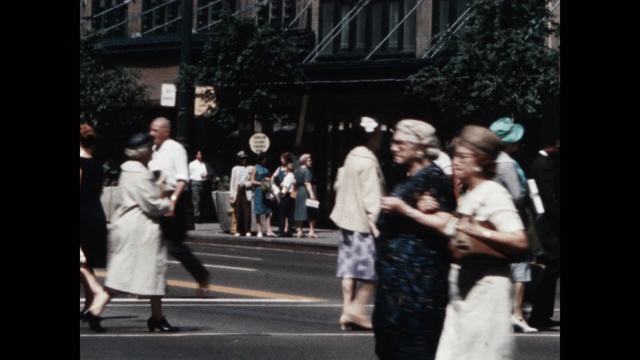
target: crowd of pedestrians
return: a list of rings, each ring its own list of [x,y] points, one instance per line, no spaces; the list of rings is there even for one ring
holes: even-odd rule
[[[389,150],[395,166],[404,170],[404,177],[389,190],[375,152],[380,151],[382,135],[379,120],[364,115],[354,129],[355,143],[339,168],[333,188],[336,198],[329,217],[340,230],[336,275],[341,281],[343,304],[339,322],[341,329],[373,330],[376,355],[381,359],[510,359],[514,348],[511,331],[535,332],[540,328],[560,325],[552,320],[556,286],[560,270],[559,209],[559,139],[547,140],[527,173],[513,158],[525,129],[511,118],[500,118],[488,127],[466,125],[451,142],[451,153],[442,149],[435,127],[423,120],[403,119],[396,123]],[[192,190],[212,172],[201,162],[201,151],[188,166],[185,148],[170,138],[171,126],[169,119],[156,118],[147,133],[132,136],[125,151],[129,160],[121,165],[118,183],[123,195],[112,218],[112,229],[107,233],[105,214],[99,201],[102,168],[91,156],[97,135],[89,125],[80,125],[81,220],[80,224],[81,280],[87,297],[80,316],[95,331],[102,331],[100,315],[116,291],[150,298],[151,314],[147,324],[150,331],[179,331],[164,318],[161,300],[164,294],[167,252],[179,260],[198,283],[198,295],[202,296],[209,288],[209,273],[184,242],[187,227],[184,188],[190,181]],[[311,154],[305,153],[298,158],[288,151],[280,154],[280,165],[273,172],[267,168],[267,153],[258,153],[252,166],[247,152],[240,150],[230,176],[230,195],[236,236],[251,236],[252,219],[256,221],[257,237],[317,237],[315,226],[319,208]],[[532,313],[527,321],[523,312],[525,284],[532,281],[531,263],[539,264],[543,269],[539,286],[532,292]],[[543,207],[533,207],[529,190],[530,182],[536,183]],[[94,267],[108,268],[104,286],[95,279]],[[535,233],[541,249],[532,254],[527,233]],[[455,244],[462,242],[477,251],[466,256]],[[270,225],[274,210],[279,214],[277,235]],[[194,193],[194,207],[200,202]],[[373,312],[367,310],[373,301]]]
[[[552,320],[556,285],[559,275],[559,183],[558,166],[559,140],[546,144],[532,164],[528,179],[537,182],[545,210],[534,210],[528,189],[528,180],[522,168],[510,155],[516,151],[525,129],[510,118],[500,118],[488,127],[466,125],[452,141],[451,155],[442,150],[434,127],[423,121],[405,118],[396,124],[390,148],[394,163],[407,173],[387,195],[383,178],[375,153],[375,119],[363,117],[359,125],[370,133],[369,143],[359,143],[347,156],[334,185],[336,199],[331,218],[340,229],[337,275],[341,279],[344,303],[339,323],[342,329],[373,329],[375,341],[375,352],[379,359],[511,359],[514,349],[513,331],[532,332],[560,324]],[[526,282],[532,281],[531,263],[542,265],[544,269],[540,284],[532,296],[532,310],[527,324],[522,309]],[[536,231],[542,253],[532,255],[527,233]],[[364,309],[371,297],[375,298],[371,323]],[[350,215],[347,223],[342,216],[347,210]]]

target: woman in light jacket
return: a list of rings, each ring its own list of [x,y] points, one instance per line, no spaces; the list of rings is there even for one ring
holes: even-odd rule
[[[152,155],[153,138],[144,132],[132,136],[125,152],[130,160],[122,164],[119,185],[121,196],[112,220],[109,242],[109,254],[105,284],[109,290],[139,295],[150,299],[151,307],[151,317],[147,320],[148,331],[174,332],[180,330],[170,325],[163,315],[161,300],[165,293],[165,276],[167,268],[167,249],[161,238],[159,218],[168,212],[171,202],[168,198],[163,198],[161,190],[153,174],[147,167]]]
[[[334,188],[336,192],[335,203],[330,218],[340,229],[336,277],[342,278],[343,310],[339,322],[342,329],[353,328],[372,329],[372,324],[366,306],[370,303],[373,296],[376,278],[375,267],[375,248],[374,239],[379,234],[375,224],[380,210],[380,203],[384,188],[384,181],[378,160],[374,152],[380,148],[381,136],[380,127],[374,119],[367,117],[362,117],[359,125],[356,129],[358,137],[358,145],[350,151],[338,173]]]

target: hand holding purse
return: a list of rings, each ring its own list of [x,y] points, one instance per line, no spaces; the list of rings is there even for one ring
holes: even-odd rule
[[[466,217],[472,219],[471,215],[457,214],[450,222],[445,229],[445,233],[450,235],[449,249],[452,257],[453,262],[461,264],[468,264],[477,262],[504,263],[520,262],[526,260],[526,254],[506,254],[498,250],[488,243],[481,239],[460,231],[456,231],[456,227],[459,221]],[[482,221],[478,223],[488,230],[496,230],[494,226],[488,221]]]

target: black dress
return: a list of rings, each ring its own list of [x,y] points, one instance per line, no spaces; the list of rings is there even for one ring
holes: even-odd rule
[[[102,175],[103,171],[101,163],[93,159],[80,157],[80,167],[82,171],[82,179],[80,189],[80,224],[79,229],[80,241],[80,245],[85,255],[87,261],[86,266],[92,268],[105,268],[107,255],[107,225],[106,218],[100,198],[102,191]]]
[[[434,359],[438,342],[444,321],[446,307],[448,302],[448,277],[450,257],[447,247],[447,238],[436,230],[426,227],[403,215],[381,213],[378,220],[380,235],[376,242],[376,271],[378,278],[373,316],[373,324],[377,354],[380,359]],[[452,183],[437,165],[431,165],[422,169],[395,187],[391,195],[400,198],[412,207],[416,208],[416,196],[426,191],[438,200],[441,211],[450,212],[456,210],[456,202]]]

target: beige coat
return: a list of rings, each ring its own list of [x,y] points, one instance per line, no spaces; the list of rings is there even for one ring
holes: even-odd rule
[[[246,167],[246,173],[248,175],[239,181],[237,178],[239,173],[244,166],[238,165],[234,167],[233,166],[230,181],[230,201],[232,204],[235,200],[238,190],[238,185],[244,184],[245,193],[247,201],[252,201],[253,190],[250,180],[251,178],[252,166],[248,165]]]
[[[155,180],[153,175],[142,163],[135,161],[126,161],[121,167],[122,171],[118,183],[120,188],[121,196],[111,220],[112,224],[109,237],[107,271],[105,286],[116,290],[139,295],[165,295],[165,275],[167,267],[167,252],[166,247],[161,239],[161,232],[158,218],[168,211],[170,204],[170,199],[160,197],[161,191]]]
[[[357,232],[378,236],[379,232],[375,224],[381,209],[381,200],[384,190],[384,179],[377,159],[374,153],[364,146],[358,146],[347,155],[343,167],[339,168],[334,187],[336,192],[335,205],[329,218],[340,228]]]

